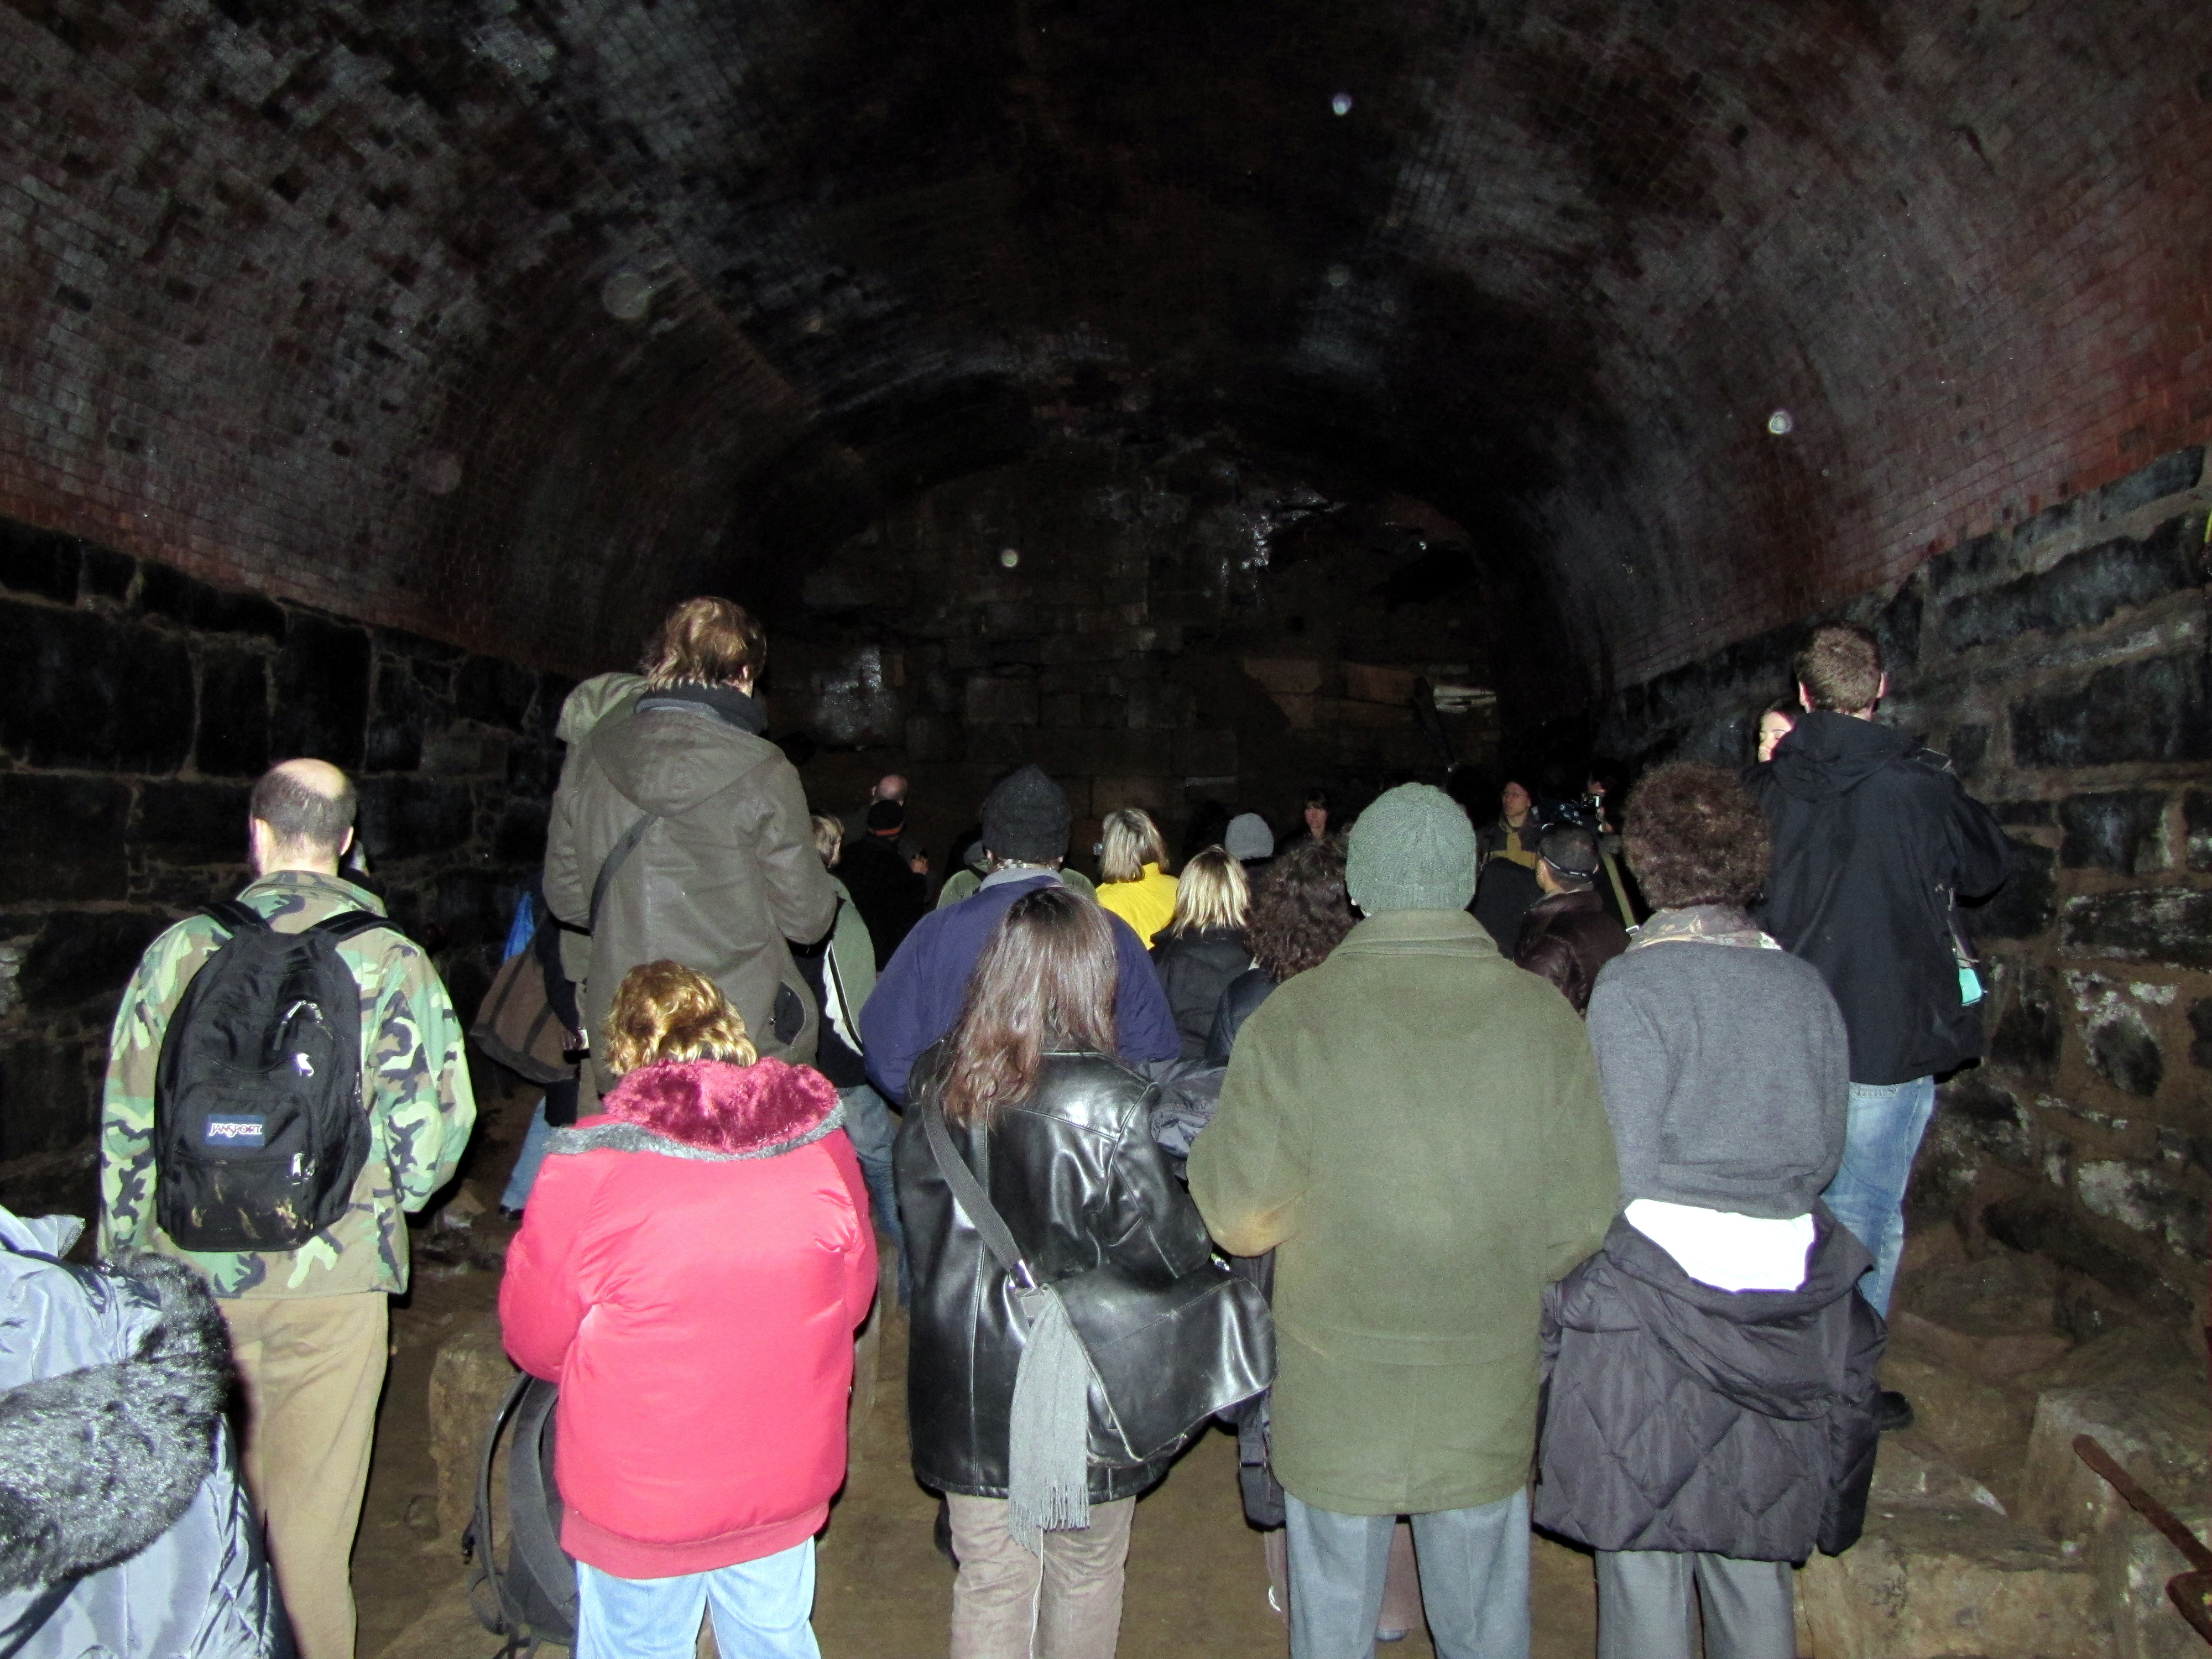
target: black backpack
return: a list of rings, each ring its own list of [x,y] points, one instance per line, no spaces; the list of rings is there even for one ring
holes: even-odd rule
[[[202,1251],[284,1250],[297,1248],[343,1214],[370,1148],[369,1124],[362,1097],[359,986],[336,948],[337,942],[391,922],[362,910],[335,914],[296,933],[280,933],[242,902],[225,901],[205,908],[229,934],[191,980],[164,1035],[156,1077],[154,1140],[158,1224],[179,1247]]]
[[[554,1475],[556,1386],[525,1373],[518,1378],[489,1425],[479,1468],[473,1516],[463,1540],[464,1555],[475,1562],[467,1588],[472,1607],[485,1629],[507,1638],[499,1659],[535,1653],[542,1643],[573,1649],[578,1624],[579,1597],[574,1564],[559,1545],[562,1508]],[[504,1431],[507,1431],[507,1480],[509,1530],[507,1559],[501,1564],[494,1549],[491,1494],[493,1465]]]

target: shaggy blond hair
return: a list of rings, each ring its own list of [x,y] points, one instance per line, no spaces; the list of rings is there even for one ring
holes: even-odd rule
[[[712,1059],[742,1066],[752,1065],[757,1055],[741,1017],[714,982],[693,969],[671,960],[659,960],[632,969],[618,988],[607,1022],[607,1065],[617,1075],[657,1062]]]
[[[1107,817],[1102,828],[1101,880],[1107,883],[1122,883],[1140,880],[1146,863],[1157,864],[1164,871],[1169,860],[1164,836],[1152,819],[1142,810],[1131,808],[1116,811]]]
[[[730,685],[749,673],[757,677],[765,662],[765,632],[744,608],[728,599],[702,596],[682,601],[669,612],[646,652],[640,667],[652,690],[663,690],[679,684]]]
[[[1246,925],[1249,899],[1249,884],[1241,863],[1218,845],[1207,847],[1190,859],[1178,879],[1174,917],[1165,933],[1172,936],[1212,928],[1243,929]]]
[[[811,817],[813,843],[826,868],[835,868],[841,854],[844,830],[842,821],[834,816],[817,813]]]

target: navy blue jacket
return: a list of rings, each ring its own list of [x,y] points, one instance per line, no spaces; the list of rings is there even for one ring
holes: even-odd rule
[[[1042,875],[983,889],[957,904],[929,914],[914,927],[886,965],[862,1011],[861,1022],[867,1073],[878,1089],[894,1103],[905,1103],[908,1075],[916,1059],[957,1023],[972,969],[991,931],[1017,898],[1052,879]],[[1125,921],[1109,914],[1117,953],[1118,977],[1115,1012],[1119,1056],[1130,1064],[1176,1059],[1180,1054],[1180,1040],[1171,1012],[1145,945]]]

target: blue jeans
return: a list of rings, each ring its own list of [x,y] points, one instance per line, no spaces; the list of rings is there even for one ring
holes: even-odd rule
[[[1490,1505],[1411,1516],[1424,1609],[1438,1659],[1528,1659],[1531,1639],[1529,1611],[1530,1523],[1526,1489]],[[1352,1516],[1314,1508],[1286,1492],[1292,1659],[1370,1659],[1385,1588],[1395,1515]]]
[[[910,1303],[910,1273],[896,1195],[893,1152],[899,1120],[872,1086],[864,1084],[838,1091],[845,1111],[845,1127],[860,1163],[875,1216],[891,1243],[897,1259],[899,1304],[904,1308]]]
[[[820,1659],[810,1620],[815,1590],[814,1542],[811,1538],[774,1555],[708,1571],[659,1579],[625,1579],[578,1562],[579,1631],[573,1659],[693,1659],[702,1617],[711,1607],[718,1650],[724,1659]]]
[[[526,1206],[539,1169],[545,1156],[550,1129],[547,1121],[545,1103],[542,1098],[534,1109],[523,1145],[500,1200],[502,1208],[520,1211]]]
[[[1842,1164],[1822,1197],[1833,1214],[1875,1256],[1875,1267],[1859,1285],[1869,1303],[1886,1317],[1904,1240],[1902,1206],[1917,1148],[1933,1114],[1936,1082],[1929,1075],[1893,1085],[1850,1084],[1847,1133]]]

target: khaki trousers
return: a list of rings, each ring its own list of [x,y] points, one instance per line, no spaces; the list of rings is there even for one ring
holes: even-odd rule
[[[1044,1533],[1042,1558],[1032,1555],[1007,1532],[1006,1500],[956,1496],[947,1500],[959,1571],[953,1589],[951,1659],[1115,1659],[1121,1617],[1125,1569],[1135,1499],[1091,1504],[1089,1528]]]
[[[247,1407],[242,1460],[246,1484],[264,1524],[270,1556],[302,1659],[353,1659],[356,1626],[349,1563],[366,1486],[377,1405],[388,1358],[388,1297],[378,1291],[305,1298],[230,1298],[222,1300]]]

